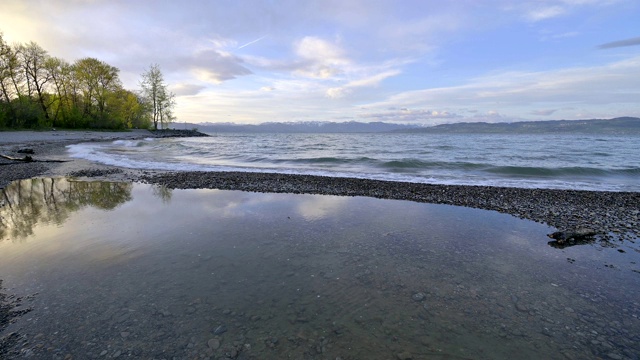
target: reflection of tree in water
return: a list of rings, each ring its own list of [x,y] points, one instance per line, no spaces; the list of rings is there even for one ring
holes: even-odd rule
[[[40,179],[30,179],[13,182],[3,190],[0,199],[0,241],[6,239],[16,240],[25,238],[32,234],[34,226],[38,223],[52,223],[60,225],[67,219],[70,213],[78,210],[86,206],[91,206],[106,210],[110,210],[127,201],[131,200],[132,183],[108,182],[88,182],[72,181],[62,178],[44,178]]]
[[[172,189],[162,185],[156,185],[152,187],[152,191],[154,195],[155,196],[161,199],[163,203],[169,203],[171,199],[172,195]]]

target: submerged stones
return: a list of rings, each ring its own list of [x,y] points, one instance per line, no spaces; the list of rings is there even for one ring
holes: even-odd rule
[[[206,188],[255,192],[296,193],[348,196],[360,196],[462,206],[496,211],[547,224],[558,229],[579,229],[585,224],[590,224],[603,240],[636,240],[640,235],[640,192],[615,192],[572,190],[514,188],[503,187],[448,185],[397,182],[377,180],[289,174],[229,172],[166,172],[149,175],[141,175],[139,181],[166,186],[167,188],[192,189]],[[581,232],[571,231],[562,231],[564,240],[557,241],[550,245],[565,246]]]
[[[418,292],[412,295],[412,299],[417,302],[424,300],[426,296],[425,294],[421,292]]]
[[[563,231],[559,231],[546,235],[550,238],[555,240],[548,243],[550,246],[560,248],[587,243],[593,241],[593,237],[598,233],[592,229],[586,228],[576,228],[578,229]]]
[[[228,329],[224,324],[222,325],[218,325],[220,326],[216,327],[213,333],[215,335],[220,335],[228,331]]]
[[[563,243],[569,241],[577,241],[582,240],[586,238],[595,236],[597,234],[594,230],[587,228],[578,228],[578,229],[566,231],[560,231],[547,235],[551,238],[554,239],[560,243]]]

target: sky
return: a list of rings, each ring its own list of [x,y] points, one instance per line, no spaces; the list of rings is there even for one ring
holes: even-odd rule
[[[3,0],[0,9],[0,30],[8,43],[36,42],[52,55],[70,61],[92,56],[120,69],[120,76],[126,89],[138,90],[140,75],[152,64],[159,64],[169,89],[175,93],[177,122],[221,122],[250,123],[304,121],[377,121],[422,125],[462,122],[507,122],[527,120],[585,119],[640,115],[640,0],[327,0],[323,1],[305,0],[175,0]]]

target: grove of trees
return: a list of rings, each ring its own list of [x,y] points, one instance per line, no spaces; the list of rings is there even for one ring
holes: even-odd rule
[[[124,89],[119,78],[119,69],[97,59],[89,57],[77,60],[73,63],[49,55],[45,49],[34,43],[8,45],[0,31],[0,129],[73,128],[129,129],[134,128],[167,127],[174,119],[172,112],[175,102],[175,96],[168,90],[158,65],[152,65],[142,76],[141,84],[142,90],[138,92]]]

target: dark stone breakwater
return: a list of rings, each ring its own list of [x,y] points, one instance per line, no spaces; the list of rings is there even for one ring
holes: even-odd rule
[[[595,239],[608,246],[615,246],[617,241],[627,240],[635,243],[640,235],[640,193],[632,192],[611,192],[545,189],[534,189],[480,186],[441,185],[349,178],[267,173],[225,172],[169,172],[171,173],[147,174],[140,177],[142,181],[171,188],[184,189],[212,188],[226,190],[237,190],[255,192],[297,193],[350,196],[360,196],[462,206],[496,211],[539,222],[563,230],[582,228],[592,228],[597,234]]]

